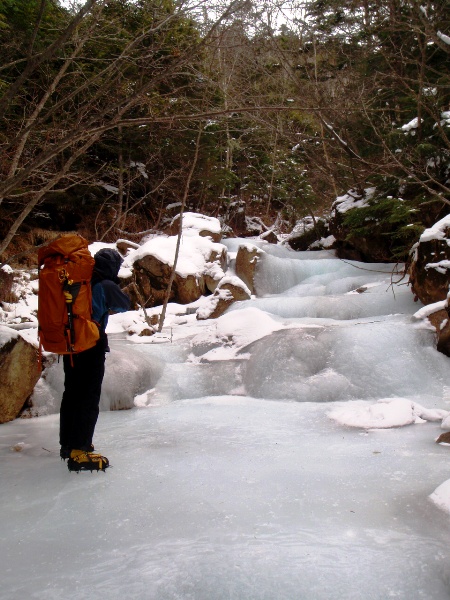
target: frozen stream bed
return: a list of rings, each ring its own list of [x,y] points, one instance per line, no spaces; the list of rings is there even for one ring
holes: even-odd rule
[[[396,429],[363,432],[356,429],[345,429],[326,417],[328,404],[263,401],[245,397],[208,397],[142,410],[102,413],[96,440],[114,464],[107,473],[70,475],[57,456],[58,447],[48,443],[57,437],[57,416],[14,422],[1,427],[2,484],[1,488],[2,600],[24,598],[43,599],[108,599],[122,598],[219,600],[226,599],[316,599],[449,598],[450,586],[449,518],[427,497],[450,473],[448,450],[433,443],[440,426],[429,423]],[[26,441],[22,452],[10,452],[11,446]]]
[[[70,474],[59,458],[57,410],[62,388],[61,364],[48,367],[32,398],[39,418],[16,420],[0,427],[1,520],[0,525],[0,600],[124,600],[384,600],[388,598],[442,600],[450,598],[450,491],[444,489],[441,508],[430,496],[450,479],[450,448],[434,442],[449,421],[450,359],[436,352],[432,330],[412,316],[419,308],[406,285],[392,281],[392,265],[347,264],[325,253],[294,253],[272,246],[261,256],[257,274],[258,299],[239,304],[216,321],[197,321],[194,312],[172,306],[163,338],[125,337],[138,316],[131,313],[111,320],[112,342],[94,445],[109,458],[112,466],[105,474]],[[239,241],[229,241],[232,254]]]

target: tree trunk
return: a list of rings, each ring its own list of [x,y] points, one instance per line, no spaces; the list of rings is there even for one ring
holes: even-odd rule
[[[181,242],[182,232],[182,223],[184,210],[188,196],[192,178],[198,159],[201,135],[202,131],[202,126],[200,126],[197,136],[195,151],[194,157],[192,163],[186,182],[180,210],[179,229],[173,266],[171,274],[166,292],[159,322],[158,332],[161,332],[163,327],[167,308],[175,275]]]

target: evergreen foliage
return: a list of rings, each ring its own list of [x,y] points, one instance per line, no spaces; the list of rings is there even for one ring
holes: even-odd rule
[[[355,237],[373,238],[380,235],[389,238],[389,244],[392,258],[401,261],[406,261],[411,247],[422,233],[424,228],[420,218],[420,211],[410,203],[400,198],[384,197],[369,201],[367,206],[351,209],[344,214],[343,223],[344,228],[349,231],[347,238],[349,242]]]

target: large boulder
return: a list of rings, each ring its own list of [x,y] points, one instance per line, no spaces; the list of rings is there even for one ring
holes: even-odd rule
[[[8,422],[16,418],[24,406],[40,376],[37,360],[37,351],[35,347],[20,336],[16,331],[4,326],[0,326],[0,423]]]
[[[151,255],[147,255],[135,262],[134,267],[137,285],[145,302],[145,306],[153,306],[162,304],[169,284],[172,271],[172,265],[163,262],[160,258]],[[175,272],[174,278],[169,299],[170,302],[176,302],[182,304],[188,304],[196,300],[205,293],[205,281],[203,275],[187,274],[182,274]]]
[[[182,237],[174,278],[171,288],[170,301],[182,304],[188,304],[197,300],[208,291],[213,292],[218,283],[223,276],[227,258],[226,247],[221,244],[212,242],[210,238],[193,234]],[[164,238],[159,237],[151,239],[128,257],[132,263],[137,285],[145,302],[145,306],[154,306],[162,304],[171,278],[177,242],[177,235]]]
[[[413,250],[409,270],[410,281],[413,293],[425,304],[431,304],[447,298],[450,280],[450,216],[449,214],[430,228],[425,230]]]

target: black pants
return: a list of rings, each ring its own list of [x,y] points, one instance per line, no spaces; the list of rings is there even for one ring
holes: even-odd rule
[[[106,344],[101,338],[95,347],[78,354],[73,355],[73,367],[71,363],[71,357],[66,354],[63,358],[65,377],[65,386],[60,409],[60,445],[70,450],[74,449],[89,450],[91,445],[99,412],[99,406],[102,383],[105,369],[105,356]]]

